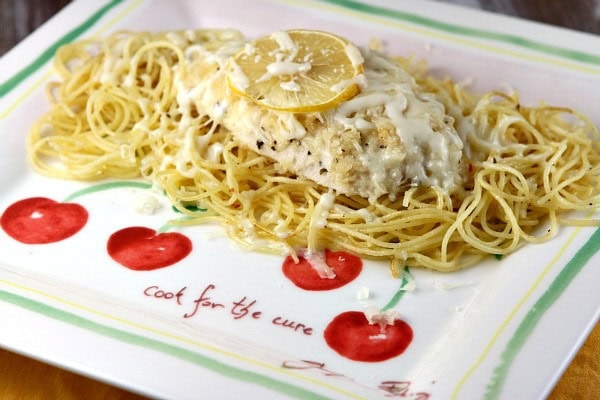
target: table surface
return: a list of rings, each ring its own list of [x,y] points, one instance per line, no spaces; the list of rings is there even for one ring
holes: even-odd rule
[[[574,0],[570,1],[558,0],[439,0],[437,1],[453,3],[517,17],[595,34],[600,34],[600,0]],[[63,7],[71,1],[68,0],[0,0],[0,30],[0,55],[2,55]]]
[[[141,397],[84,377],[0,349],[0,398],[23,399],[43,399],[52,394],[65,399],[73,399],[82,398],[135,400]],[[600,34],[600,0],[437,0],[485,10],[595,34]],[[6,53],[16,44],[71,1],[67,0],[0,0],[0,56]],[[600,327],[597,326],[551,395],[550,400],[571,399],[590,399],[597,395],[600,384]]]

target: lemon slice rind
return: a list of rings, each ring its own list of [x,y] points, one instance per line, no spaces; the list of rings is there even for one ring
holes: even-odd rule
[[[357,95],[360,91],[360,80],[363,70],[361,52],[354,45],[345,39],[327,32],[307,30],[292,30],[283,32],[277,32],[248,44],[231,58],[228,67],[227,84],[234,93],[247,97],[260,106],[279,111],[300,112],[316,112],[331,108]]]

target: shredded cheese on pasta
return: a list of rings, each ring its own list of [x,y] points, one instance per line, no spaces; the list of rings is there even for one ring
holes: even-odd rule
[[[211,110],[198,109],[198,96],[211,96],[211,89],[226,90],[213,69],[246,42],[240,33],[228,30],[204,30],[154,34],[121,32],[101,40],[89,40],[60,47],[54,63],[61,80],[48,86],[50,108],[32,128],[28,138],[29,159],[34,168],[42,174],[59,178],[87,180],[142,177],[163,188],[175,206],[188,217],[179,224],[220,223],[234,240],[244,247],[270,253],[300,255],[329,248],[349,251],[362,256],[390,261],[395,275],[403,265],[420,266],[442,271],[454,271],[473,264],[485,256],[509,254],[526,242],[539,243],[555,236],[560,224],[598,225],[598,220],[564,219],[563,213],[575,210],[592,210],[600,207],[600,136],[597,128],[584,116],[571,109],[548,106],[528,107],[521,104],[517,95],[494,92],[475,97],[450,79],[440,80],[428,76],[423,66],[408,59],[393,59],[413,75],[422,91],[431,94],[445,105],[463,142],[464,187],[451,193],[434,186],[412,186],[399,196],[384,196],[374,199],[336,194],[310,180],[281,172],[278,163],[240,144],[218,121],[228,105],[215,101]],[[191,72],[204,76],[203,88],[189,88],[185,86]]]

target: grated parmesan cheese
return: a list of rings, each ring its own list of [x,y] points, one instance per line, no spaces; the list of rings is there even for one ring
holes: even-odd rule
[[[151,215],[157,210],[161,207],[160,203],[155,196],[146,193],[142,193],[135,197],[134,207],[137,212],[142,214]]]
[[[400,312],[393,310],[388,310],[384,311],[380,310],[377,306],[373,305],[369,305],[363,311],[365,316],[370,325],[379,324],[382,334],[387,325],[394,325],[394,321],[400,319]]]
[[[360,288],[357,293],[357,298],[359,301],[363,301],[369,299],[370,295],[370,291],[368,287],[364,286]]]

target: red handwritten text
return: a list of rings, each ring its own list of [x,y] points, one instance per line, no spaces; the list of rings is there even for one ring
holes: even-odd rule
[[[410,400],[427,400],[431,397],[430,393],[412,390],[412,382],[403,380],[387,380],[379,383],[375,389],[383,391],[386,397],[403,398]],[[367,385],[362,384],[349,377],[326,368],[326,364],[322,362],[307,360],[287,360],[282,363],[283,368],[295,370],[316,370],[324,376],[347,381],[364,388],[372,390],[374,388]]]
[[[234,319],[240,319],[250,314],[253,319],[259,319],[262,315],[262,311],[256,311],[250,312],[251,308],[256,304],[256,299],[246,304],[246,295],[241,300],[234,302],[232,307],[231,312],[234,316]]]
[[[171,300],[173,299],[178,305],[182,305],[181,299],[187,287],[182,287],[178,292],[170,291],[166,291],[162,289],[158,286],[154,285],[155,286],[150,286],[146,288],[143,292],[145,296],[151,297],[159,299]]]
[[[307,360],[287,360],[283,362],[282,367],[284,368],[296,370],[304,370],[315,369],[321,371],[325,376],[342,377],[346,378],[346,376],[342,374],[334,372],[325,368],[325,363],[315,361]]]
[[[209,284],[202,292],[198,298],[194,302],[195,306],[192,312],[184,314],[184,318],[190,318],[196,315],[198,311],[202,308],[216,309],[217,308],[223,308],[226,306],[222,303],[218,303],[213,301],[209,295],[208,297],[208,292],[215,289],[215,285]]]
[[[305,324],[292,321],[283,318],[279,316],[272,319],[272,323],[277,326],[281,326],[293,330],[294,332],[299,331],[306,335],[312,335],[313,329]]]
[[[156,284],[145,287],[143,291],[143,295],[149,298],[162,301],[168,301],[179,306],[183,306],[186,312],[183,314],[183,318],[188,319],[213,311],[219,311],[224,312],[231,316],[233,320],[260,320],[264,317],[264,313],[260,308],[258,300],[245,296],[238,297],[236,301],[226,301],[219,298],[217,286],[214,284],[207,284],[196,298],[188,296],[191,290],[187,285],[178,290],[166,289],[160,285]],[[311,336],[313,333],[313,328],[306,324],[284,316],[278,313],[273,317],[264,318],[266,323],[270,322],[272,326],[282,328],[286,331],[291,332],[297,332],[306,336]]]
[[[384,381],[380,383],[379,388],[386,392],[386,397],[394,397],[409,398],[413,400],[426,400],[430,398],[430,394],[425,392],[411,392],[411,387],[412,383],[409,381]]]

